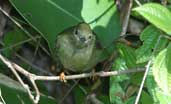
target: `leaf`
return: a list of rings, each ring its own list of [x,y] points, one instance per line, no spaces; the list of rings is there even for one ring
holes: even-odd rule
[[[13,50],[16,50],[20,47],[22,46],[18,44],[20,44],[29,38],[25,35],[26,34],[19,29],[17,28],[13,29],[15,30],[9,31],[9,32],[5,34],[3,41],[4,43],[4,47],[1,49],[3,52],[7,57],[11,56],[11,53],[15,51]]]
[[[109,98],[109,96],[102,95],[97,97],[102,104],[111,104]]]
[[[122,82],[126,80],[129,80],[129,77],[126,75],[123,75],[119,76],[111,76],[110,79],[110,87],[109,92],[110,90],[110,100],[111,104],[116,104],[114,103],[119,104],[123,104],[122,98],[125,94],[125,93],[121,85],[119,84]],[[126,70],[129,68],[127,68],[125,60],[122,58],[120,57],[116,59],[113,65],[112,70]]]
[[[133,10],[137,12],[145,18],[151,23],[168,34],[171,35],[171,12],[165,7],[159,4],[153,3],[149,3],[145,4],[141,6],[134,8]]]
[[[116,11],[116,7],[113,5],[113,1],[99,0],[101,1],[91,0],[40,0],[31,0],[27,1],[19,0],[9,0],[12,4],[24,19],[42,35],[47,41],[52,54],[55,54],[54,47],[56,36],[65,29],[77,24],[78,23],[84,21],[90,23],[90,25],[97,35],[99,40],[103,47],[108,47],[112,42],[112,41],[118,37],[121,29],[119,23],[119,16]]]
[[[85,95],[85,94],[80,87],[75,87],[73,90],[74,94],[75,104],[80,104],[84,101],[85,101],[86,96]],[[85,92],[87,90],[83,88],[85,87],[82,87]],[[78,98],[79,96],[79,100]]]
[[[153,99],[154,103],[152,104],[169,104],[171,102],[170,98],[171,100],[171,95],[169,94],[167,94],[162,91],[161,90],[157,85],[154,79],[154,75],[153,77],[151,73],[153,72],[151,71],[148,76],[147,79],[146,83],[147,85],[148,90],[150,93],[150,95]]]
[[[128,68],[126,65],[126,63],[124,59],[120,57],[116,59],[112,67],[112,71],[116,71],[127,70]],[[122,75],[120,76],[112,76],[111,75],[110,80],[114,79],[115,82],[120,82],[126,80],[127,80],[130,78],[126,75]]]
[[[118,49],[120,53],[122,58],[126,61],[126,64],[128,68],[134,68],[138,65],[136,65],[136,60],[135,49],[132,48],[123,44],[118,44]]]
[[[110,100],[111,104],[123,104],[122,98],[124,95],[124,91],[120,85],[118,84],[120,83],[110,82],[112,85],[110,85]]]
[[[171,60],[171,43],[170,43],[167,48],[168,49],[165,49],[159,53],[156,57],[154,61],[154,64],[152,70],[153,68],[153,73],[155,81],[156,81],[158,86],[162,89],[163,92],[167,94],[171,92],[171,70],[170,66]]]
[[[135,73],[137,74],[133,74],[130,79],[130,82],[135,85],[139,86],[141,83],[144,73]],[[144,86],[146,86],[145,84]]]
[[[132,96],[134,97],[131,97],[127,100],[126,101],[124,104],[134,104],[135,102],[136,96]]]
[[[144,91],[142,91],[141,98],[140,100],[141,104],[154,104],[153,101],[152,97],[146,92]]]
[[[156,28],[154,26],[150,25],[151,26],[146,27],[140,35],[140,38],[142,42],[143,40],[143,45],[139,48],[136,50],[136,55],[137,63],[142,63],[148,61],[150,59],[152,52],[152,50],[157,42],[158,38],[160,34],[160,31]]]
[[[20,103],[24,102],[24,104],[32,104],[32,102],[29,97],[27,92],[26,91],[21,85],[22,84],[20,84],[12,79],[11,79],[8,77],[0,73],[0,86],[2,93],[2,95],[4,99],[7,104],[13,104],[15,100],[15,103],[18,104],[22,104]],[[56,104],[55,100],[48,96],[46,96],[42,94],[41,93],[40,102],[38,103],[43,104]]]

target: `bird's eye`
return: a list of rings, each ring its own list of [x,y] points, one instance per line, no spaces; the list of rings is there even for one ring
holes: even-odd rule
[[[93,37],[91,36],[87,37],[90,39]]]
[[[74,34],[77,35],[78,33],[78,29],[75,29]]]

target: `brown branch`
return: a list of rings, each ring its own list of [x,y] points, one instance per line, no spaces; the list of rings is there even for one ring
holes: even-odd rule
[[[37,80],[41,80],[46,81],[44,80],[53,81],[60,80],[60,76],[42,76],[36,75],[32,73],[29,72],[20,66],[16,64],[15,63],[10,61],[0,54],[0,58],[4,64],[6,64],[12,71],[22,85],[27,91],[31,99],[36,103],[38,103],[40,97],[40,93],[35,82]],[[116,71],[104,72],[104,71],[92,73],[86,73],[74,75],[69,75],[65,76],[65,78],[66,80],[77,79],[85,78],[94,76],[105,77],[112,76],[116,76],[118,75],[132,73],[141,72],[145,71],[145,68],[138,68],[134,69],[130,69],[128,70]],[[21,78],[18,74],[17,71],[21,73],[27,77],[31,82],[34,87],[36,93],[36,97],[35,97],[32,95],[30,90],[27,84],[24,83]]]
[[[127,0],[125,1],[126,2],[125,5],[124,4],[122,8],[124,8],[124,11],[121,11],[124,12],[122,13],[124,16],[123,16],[123,20],[122,20],[122,30],[120,34],[121,37],[124,37],[127,31],[127,27],[128,27],[129,19],[130,18],[131,9],[133,2],[132,0]],[[124,13],[124,14],[123,13]]]
[[[22,69],[22,72],[25,72],[23,74],[26,76],[34,76],[32,74],[24,70],[23,68],[19,69],[17,67],[13,67],[18,65],[10,61],[0,54],[0,58],[5,65],[6,63],[6,66],[8,66],[16,77],[23,87],[26,89],[29,96],[32,101],[36,104],[38,103],[40,98],[40,94],[36,84],[35,85],[35,81],[32,77],[28,77],[31,81],[31,82],[33,85],[35,89],[36,93],[36,97],[34,97],[34,96],[31,92],[31,90],[30,90],[28,85],[24,83],[20,76],[19,75],[17,71],[20,70],[19,73]]]
[[[70,75],[66,76],[65,77],[66,80],[77,79],[86,78],[94,76],[104,77],[113,76],[117,76],[118,75],[131,73],[142,72],[146,69],[144,68],[139,68],[135,69],[132,69],[120,71],[114,71],[106,72],[102,71],[93,73],[86,73],[74,75]],[[56,80],[60,80],[59,76],[35,76],[35,80],[49,80],[47,81]]]

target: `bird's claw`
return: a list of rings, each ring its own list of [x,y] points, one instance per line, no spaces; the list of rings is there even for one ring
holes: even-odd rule
[[[65,78],[65,74],[66,73],[62,72],[60,74],[60,80],[61,82],[65,82],[66,84],[67,80]]]
[[[91,73],[92,73],[92,76],[90,78],[94,81],[96,79],[95,70],[94,68]]]

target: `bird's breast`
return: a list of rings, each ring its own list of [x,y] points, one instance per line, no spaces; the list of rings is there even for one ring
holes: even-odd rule
[[[74,46],[70,40],[63,37],[62,39],[61,37],[59,41],[58,39],[58,43],[60,44],[58,55],[60,59],[61,62],[65,68],[72,71],[77,72],[85,71],[89,69],[89,65],[88,64],[91,59],[92,53],[93,53],[93,49],[94,45],[93,44],[83,48],[78,48]]]

